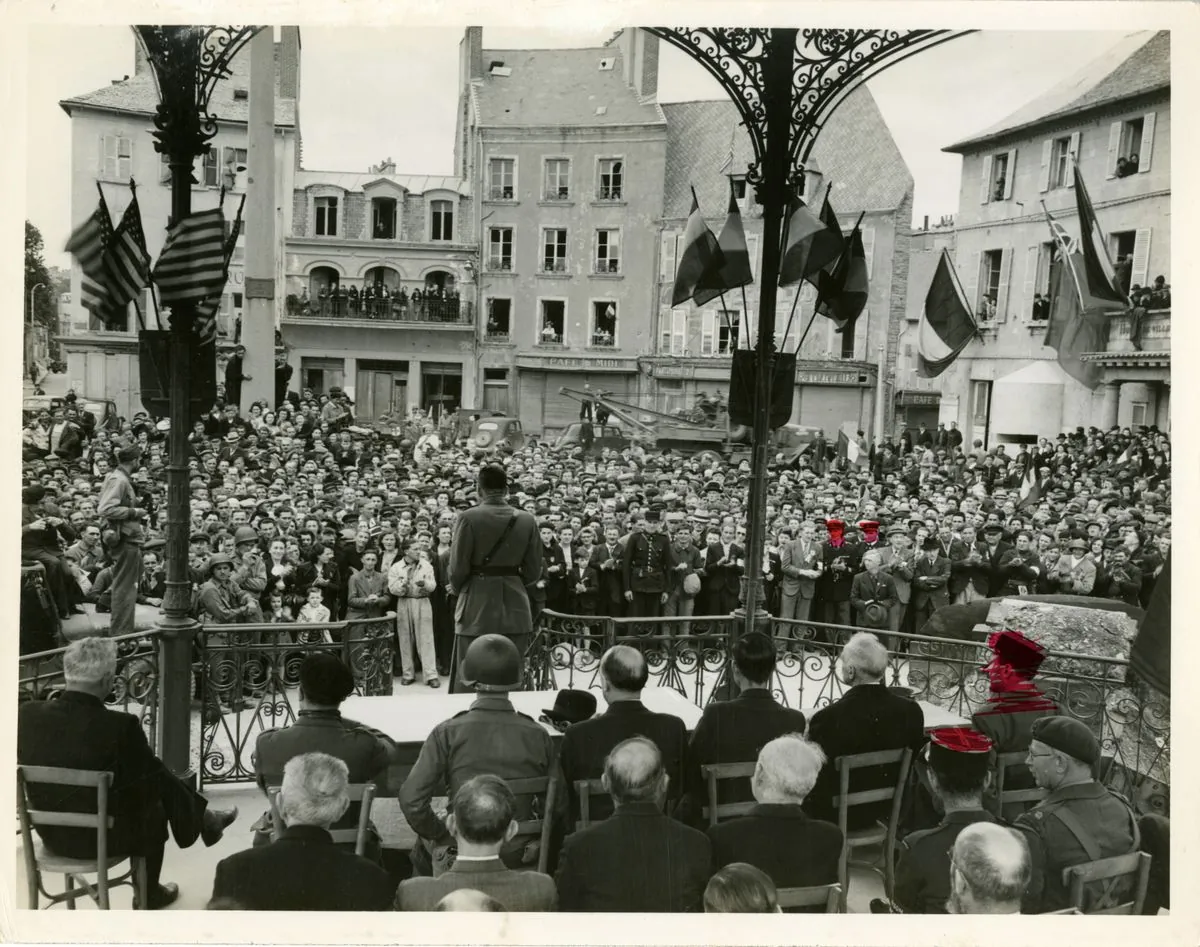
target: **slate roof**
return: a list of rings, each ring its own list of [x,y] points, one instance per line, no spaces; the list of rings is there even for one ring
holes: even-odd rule
[[[483,126],[603,126],[639,124],[661,124],[664,116],[653,101],[642,102],[623,78],[620,51],[615,47],[577,49],[483,50],[484,77],[473,84],[473,97],[479,124]],[[489,64],[500,60],[513,72],[508,76],[491,76]],[[600,70],[600,60],[616,58],[611,70]],[[597,107],[605,107],[605,115],[596,114]]]
[[[831,201],[839,213],[895,210],[914,181],[868,88],[860,86],[835,110],[817,140],[810,161],[833,186]],[[742,173],[753,158],[750,139],[731,100],[713,100],[662,104],[667,123],[666,177],[664,195],[664,219],[684,218],[690,213],[692,184],[706,217],[723,217],[728,200],[728,184],[723,170],[733,138],[735,173]]]
[[[351,192],[361,192],[364,185],[383,179],[393,182],[402,187],[410,193],[419,194],[438,189],[455,191],[463,194],[467,193],[465,183],[459,179],[451,176],[388,174],[376,172],[350,172],[310,170],[306,169],[295,172],[295,189],[300,190],[316,185],[332,185]]]
[[[1170,88],[1170,35],[1168,31],[1151,32],[1143,31],[1126,37],[1081,70],[990,127],[968,138],[943,148],[945,152],[960,153],[997,138],[1045,123],[1061,119],[1139,95]]]
[[[158,95],[153,76],[149,73],[142,73],[85,94],[62,100],[59,104],[69,116],[73,107],[83,107],[137,114],[154,114],[158,104]],[[249,99],[238,100],[233,97],[235,89],[249,90],[249,73],[250,59],[248,49],[244,49],[231,62],[231,76],[216,83],[210,102],[210,111],[218,120],[244,123],[248,121]],[[275,103],[276,125],[280,127],[295,127],[296,101],[278,97],[278,88]]]

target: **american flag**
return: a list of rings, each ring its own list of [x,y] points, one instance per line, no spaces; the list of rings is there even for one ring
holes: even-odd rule
[[[135,193],[109,242],[105,255],[106,268],[110,278],[109,285],[113,308],[124,308],[137,297],[149,282],[150,260],[140,217],[140,210]]]
[[[72,234],[64,248],[73,255],[79,264],[82,272],[81,285],[81,305],[105,324],[112,312],[108,274],[104,264],[105,254],[114,233],[107,205],[101,191],[97,208]]]
[[[170,230],[153,272],[162,304],[169,306],[201,302],[211,295],[219,295],[223,289],[226,277],[226,260],[224,254],[224,218],[220,207],[197,212],[175,223]]]
[[[214,340],[216,335],[216,315],[221,302],[225,281],[228,275],[228,266],[239,235],[245,199],[244,194],[234,221],[224,240],[223,248],[224,260],[223,276],[221,286],[215,294],[209,296],[198,304],[195,323],[197,334],[201,342],[206,344]]]

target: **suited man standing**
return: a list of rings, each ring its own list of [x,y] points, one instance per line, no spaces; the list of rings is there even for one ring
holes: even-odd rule
[[[705,572],[709,596],[708,608],[711,615],[729,615],[737,608],[740,598],[740,578],[744,571],[744,549],[734,542],[735,530],[733,526],[725,526],[721,529],[719,542],[708,546],[705,555]]]
[[[604,531],[604,542],[593,549],[591,556],[591,567],[597,576],[597,615],[609,617],[622,617],[626,610],[624,595],[622,565],[624,557],[624,546],[620,541],[620,529],[614,524],[609,524]]]
[[[538,525],[541,544],[542,576],[531,591],[531,598],[535,604],[534,611],[536,617],[543,607],[559,612],[567,612],[566,590],[567,582],[567,564],[562,548],[557,542],[553,525],[548,522],[543,522]]]
[[[817,581],[821,573],[822,563],[822,551],[816,540],[816,531],[813,522],[803,522],[800,527],[799,536],[794,540],[784,545],[780,553],[781,568],[782,572],[780,618],[793,619],[803,622],[809,619]]]
[[[882,571],[891,577],[896,589],[897,600],[890,610],[888,626],[890,631],[911,630],[907,618],[911,597],[911,583],[914,557],[907,531],[903,525],[895,524],[887,530],[888,545],[879,550]]]
[[[969,570],[962,566],[969,553],[968,545],[954,535],[953,526],[948,518],[943,518],[938,525],[937,538],[941,555],[951,563],[951,576],[947,587],[950,600],[957,603],[961,594],[971,581]]]
[[[858,529],[853,526],[846,527],[840,520],[831,520],[827,523],[831,540],[823,548],[822,580],[824,585],[820,590],[825,607],[825,619],[829,624],[851,625],[851,610],[850,599],[853,577],[860,570],[862,556],[866,549],[858,540]]]
[[[704,556],[693,543],[691,529],[685,524],[681,524],[676,529],[671,541],[668,580],[668,597],[664,610],[664,615],[685,617],[694,614],[696,595],[700,586],[700,578],[704,573]],[[688,622],[673,627],[686,636],[689,629]]]
[[[624,593],[630,616],[659,617],[668,597],[668,571],[670,567],[670,555],[667,538],[661,533],[661,512],[657,509],[649,509],[637,523],[626,544],[622,567]]]
[[[1017,557],[1013,544],[1003,541],[1003,527],[997,522],[986,523],[983,530],[985,543],[981,551],[986,562],[987,597],[996,597],[1002,593],[1008,581],[1008,570]]]
[[[833,804],[838,782],[836,761],[839,756],[903,748],[919,749],[925,741],[923,711],[916,701],[892,694],[885,685],[888,657],[886,649],[876,636],[868,632],[859,632],[852,636],[838,659],[838,676],[849,688],[840,699],[818,711],[809,722],[808,739],[821,747],[827,759],[813,789],[804,804],[805,811],[815,818],[836,822],[836,810]],[[895,785],[899,768],[888,765],[864,769],[856,777],[851,791],[869,790]],[[849,829],[863,828],[889,816],[891,802],[857,806],[849,811]]]
[[[690,912],[699,910],[704,889],[711,874],[712,846],[706,835],[667,816],[661,811],[670,780],[657,746],[647,737],[635,736],[616,745],[605,761],[602,782],[614,802],[614,815],[568,836],[560,856],[555,879],[559,894],[560,912],[614,912],[637,913]]]
[[[935,610],[949,604],[947,586],[949,581],[951,564],[947,559],[940,555],[941,545],[938,540],[930,537],[924,541],[921,555],[914,561],[912,569],[912,591],[911,606],[913,613],[913,632],[920,633],[925,623]]]
[[[334,846],[329,830],[349,808],[349,773],[344,761],[324,753],[314,752],[294,756],[285,764],[278,802],[286,827],[280,840],[238,852],[217,864],[212,899],[230,898],[245,910],[276,911],[385,911],[390,908],[395,888],[387,871],[367,859]]]
[[[665,770],[670,779],[668,798],[674,801],[682,792],[687,733],[685,723],[676,715],[651,711],[642,703],[641,696],[648,679],[648,666],[642,653],[628,645],[616,645],[601,657],[599,668],[602,695],[607,705],[604,713],[569,727],[563,737],[559,751],[559,758],[572,809],[572,820],[579,819],[579,806],[574,790],[574,781],[601,777],[608,752],[623,740],[636,735],[648,738],[658,747]],[[604,818],[607,814],[599,801],[592,809],[593,818]]]
[[[862,561],[866,571],[855,576],[852,581],[850,601],[855,613],[857,622],[860,626],[878,628],[887,627],[893,607],[898,601],[895,585],[891,577],[881,570],[881,556],[877,550],[871,550],[865,554]]]

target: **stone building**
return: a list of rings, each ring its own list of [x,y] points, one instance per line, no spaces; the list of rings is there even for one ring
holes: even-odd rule
[[[1140,352],[1130,342],[1128,316],[1110,318],[1105,350],[1084,356],[1103,367],[1104,383],[1093,392],[1061,371],[1054,352],[1043,344],[1047,323],[1033,314],[1035,294],[1048,294],[1051,238],[1041,204],[1076,238],[1079,232],[1071,159],[1077,160],[1114,261],[1127,260],[1130,284],[1145,287],[1160,275],[1170,284],[1170,173],[1171,141],[1169,32],[1128,36],[1079,73],[983,131],[943,149],[963,156],[960,196],[955,230],[957,271],[981,326],[983,339],[972,343],[940,379],[940,419],[957,421],[967,439],[993,443],[1054,435],[1074,426],[1169,425],[1170,367],[1170,310],[1153,311],[1144,324]]]

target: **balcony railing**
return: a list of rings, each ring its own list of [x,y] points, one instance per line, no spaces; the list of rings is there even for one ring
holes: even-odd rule
[[[620,270],[620,264],[618,259],[602,259],[594,261],[593,270],[596,274],[619,274]]]
[[[547,332],[543,331],[539,336],[537,344],[542,345],[548,345],[561,346],[563,343],[563,334],[560,332]]]
[[[612,348],[615,344],[615,340],[613,335],[606,333],[592,333],[590,345],[596,347],[607,347]]]
[[[1105,352],[1110,353],[1124,353],[1143,352],[1162,353],[1171,351],[1171,309],[1161,310],[1148,310],[1140,320],[1140,324],[1131,311],[1109,316]]]
[[[509,329],[494,329],[490,327],[486,330],[485,337],[485,341],[507,343],[511,340]]]
[[[289,317],[319,319],[347,319],[405,323],[410,322],[467,325],[473,325],[473,304],[460,298],[447,299],[434,297],[420,298],[394,296],[387,299],[352,299],[348,297],[331,297],[315,300],[293,296],[287,298],[287,313]]]

